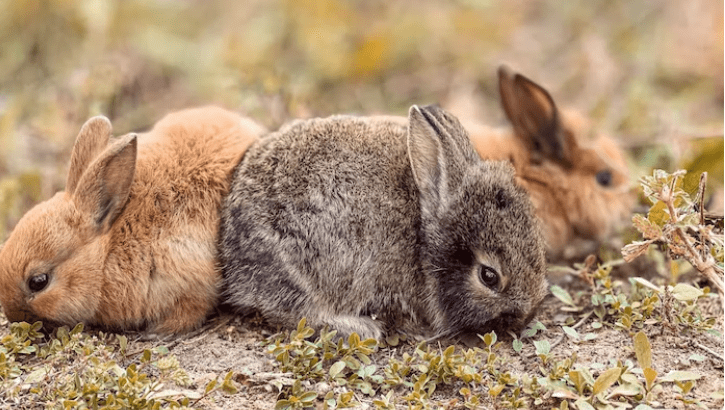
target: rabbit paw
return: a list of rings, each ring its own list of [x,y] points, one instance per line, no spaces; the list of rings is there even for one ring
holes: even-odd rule
[[[357,333],[361,340],[365,340],[371,338],[378,340],[382,340],[383,333],[380,324],[372,318],[365,316],[336,316],[328,318],[324,321],[329,328],[337,330],[337,335],[346,339],[353,333]]]

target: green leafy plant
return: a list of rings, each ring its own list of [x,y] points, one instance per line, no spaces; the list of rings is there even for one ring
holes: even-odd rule
[[[645,241],[637,241],[625,246],[622,251],[625,261],[630,261],[646,252],[651,245],[657,243],[666,247],[668,256],[673,259],[684,258],[704,277],[713,284],[721,295],[723,294],[723,232],[717,233],[713,225],[706,224],[703,200],[707,174],[703,173],[700,182],[698,192],[694,200],[682,188],[682,177],[687,171],[681,170],[670,174],[661,170],[655,170],[652,176],[643,177],[641,181],[645,196],[652,204],[647,216],[638,214],[633,217],[633,224],[644,237]]]
[[[182,389],[190,384],[189,376],[180,366],[178,360],[163,346],[143,350],[129,358],[126,351],[128,341],[125,336],[114,336],[101,333],[94,335],[83,332],[83,326],[79,324],[71,330],[65,327],[58,328],[53,336],[46,339],[40,331],[42,322],[31,324],[22,322],[10,324],[10,332],[0,340],[0,395],[15,408],[35,408],[37,404],[42,404],[47,408],[60,408],[149,409],[190,407],[192,400],[204,397],[192,390]],[[230,372],[218,388],[230,393],[233,389]],[[206,394],[214,390],[214,386],[207,386]]]

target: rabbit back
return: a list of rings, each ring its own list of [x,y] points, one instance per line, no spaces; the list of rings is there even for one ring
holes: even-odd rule
[[[341,116],[299,122],[253,146],[237,169],[222,217],[222,248],[223,271],[227,286],[225,298],[239,311],[258,310],[274,324],[292,328],[303,315],[310,323],[332,326],[344,333],[358,332],[362,335],[376,337],[380,335],[381,327],[364,318],[373,309],[384,324],[387,316],[397,317],[400,308],[413,318],[418,310],[399,297],[406,292],[425,293],[424,289],[404,289],[415,282],[418,213],[416,188],[408,164],[405,141],[406,127],[387,121],[373,122],[358,118]]]
[[[0,252],[0,277],[4,290],[0,295],[6,315],[12,320],[42,320],[46,323],[72,325],[79,322],[117,330],[144,329],[158,333],[176,333],[186,331],[200,324],[216,303],[220,281],[216,245],[221,198],[228,190],[231,171],[249,144],[255,139],[262,128],[232,113],[213,106],[172,113],[163,119],[149,133],[111,138],[110,121],[100,118],[89,120],[80,133],[73,151],[66,190],[34,208],[23,217]]]

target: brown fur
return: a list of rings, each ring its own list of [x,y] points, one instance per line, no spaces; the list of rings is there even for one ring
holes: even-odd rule
[[[14,321],[42,320],[57,324],[73,325],[78,322],[119,330],[144,328],[157,333],[184,332],[198,326],[216,303],[220,277],[215,246],[217,238],[221,200],[228,190],[230,173],[246,149],[264,131],[256,123],[220,108],[204,107],[167,115],[148,133],[111,139],[111,123],[103,117],[91,118],[82,128],[73,150],[66,189],[32,209],[22,218],[0,251],[0,300],[7,317]],[[50,279],[41,291],[31,291],[30,277],[44,274]]]
[[[494,129],[477,124],[464,124],[478,153],[485,159],[510,160],[516,169],[517,180],[530,194],[538,216],[541,220],[550,255],[555,258],[560,257],[568,245],[575,239],[591,239],[599,241],[612,234],[629,216],[634,205],[634,196],[630,188],[627,168],[623,153],[614,140],[600,135],[592,144],[584,139],[592,131],[585,119],[571,112],[561,112],[547,91],[519,74],[511,73],[503,66],[499,71],[499,84],[503,107],[513,126],[513,131]],[[611,175],[611,182],[605,186],[597,182],[597,172],[608,171]]]

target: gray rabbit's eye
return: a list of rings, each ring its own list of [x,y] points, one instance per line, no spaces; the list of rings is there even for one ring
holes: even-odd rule
[[[499,282],[499,276],[497,271],[493,268],[489,266],[483,265],[479,265],[479,279],[484,285],[493,290],[497,290]]]
[[[44,273],[42,274],[35,275],[29,278],[28,282],[28,286],[30,290],[34,292],[38,292],[44,289],[47,285],[49,281],[49,275]]]
[[[611,171],[607,170],[601,170],[603,171],[599,171],[596,175],[596,179],[598,183],[602,186],[607,187],[611,185],[612,180],[612,176]]]

